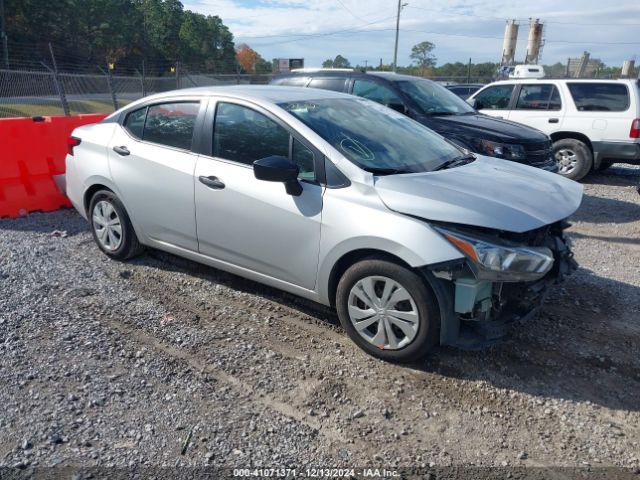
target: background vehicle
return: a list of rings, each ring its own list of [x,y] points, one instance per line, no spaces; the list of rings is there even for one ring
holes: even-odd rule
[[[640,164],[640,85],[638,80],[597,80],[541,79],[537,80],[524,80],[502,81],[488,85],[470,97],[468,102],[483,113],[521,123],[538,129],[549,135],[553,141],[553,149],[560,166],[560,174],[578,181],[591,171],[606,168],[615,162]]]
[[[508,76],[515,79],[522,78],[543,78],[545,75],[544,68],[540,65],[517,65],[512,68],[514,69],[509,71]]]
[[[501,337],[508,322],[534,315],[549,284],[563,278],[575,266],[563,237],[564,219],[579,207],[582,186],[554,174],[490,158],[472,156],[409,118],[366,99],[313,89],[246,86],[182,90],[149,97],[116,112],[101,123],[75,129],[66,163],[67,193],[75,208],[90,221],[94,238],[104,254],[117,259],[131,258],[147,245],[226,270],[336,308],[342,324],[355,343],[374,356],[393,361],[411,361],[423,356],[437,343],[474,347]]]
[[[446,86],[447,89],[461,98],[466,100],[469,96],[476,92],[483,87],[483,84],[455,84]]]
[[[335,71],[327,69],[297,71],[275,77],[271,83],[277,85],[309,87],[348,93],[375,101],[409,116],[448,139],[470,151],[530,165],[550,171],[557,171],[557,166],[552,154],[550,138],[535,129],[527,128],[512,122],[492,119],[477,112],[456,95],[437,83],[421,78],[384,72]]]

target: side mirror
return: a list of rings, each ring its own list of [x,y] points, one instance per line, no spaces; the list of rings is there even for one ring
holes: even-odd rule
[[[470,98],[466,99],[466,101],[471,107],[476,108],[477,108],[477,103],[475,98]]]
[[[270,156],[253,162],[253,167],[255,178],[265,181],[284,183],[287,194],[295,196],[300,196],[303,190],[298,180],[299,167],[288,159],[282,156]]]

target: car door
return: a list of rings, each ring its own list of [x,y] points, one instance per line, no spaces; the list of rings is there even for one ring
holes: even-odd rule
[[[548,83],[544,83],[533,82],[519,84],[516,93],[516,100],[514,106],[509,115],[510,120],[535,128],[544,132],[550,134],[561,129],[564,117],[561,95],[558,89],[554,84]]]
[[[319,153],[302,138],[293,133],[278,119],[259,107],[249,103],[233,100],[216,102],[211,100],[209,108],[215,110],[215,121],[204,126],[212,135],[211,155],[200,155],[196,166],[195,199],[199,249],[200,253],[252,271],[308,289],[314,289],[317,272],[324,187],[315,180]],[[288,195],[282,183],[261,181],[255,178],[252,165],[254,161],[272,155],[280,155],[291,159],[300,166],[299,180],[303,188],[301,196]]]
[[[479,91],[476,95],[472,97],[475,101],[474,108],[482,113],[499,118],[508,119],[511,100],[515,85],[513,84],[496,84],[485,88]]]
[[[135,225],[142,229],[143,234],[152,240],[182,247],[197,252],[193,176],[198,156],[191,151],[194,132],[197,124],[205,115],[199,99],[187,100],[180,99],[146,106],[128,113],[121,127],[117,128],[109,144],[110,171],[126,208]]]

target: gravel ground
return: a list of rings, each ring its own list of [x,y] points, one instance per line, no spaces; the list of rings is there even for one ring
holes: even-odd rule
[[[421,364],[405,368],[372,359],[355,347],[342,332],[333,313],[301,299],[155,250],[127,263],[114,262],[98,252],[84,220],[71,210],[0,220],[0,400],[0,467],[97,466],[292,466],[401,466],[626,467],[630,473],[640,468],[640,198],[635,187],[640,184],[640,169],[616,167],[605,173],[591,176],[585,183],[585,198],[570,231],[581,269],[552,295],[540,318],[519,327],[510,340],[488,350],[472,353],[441,347]]]

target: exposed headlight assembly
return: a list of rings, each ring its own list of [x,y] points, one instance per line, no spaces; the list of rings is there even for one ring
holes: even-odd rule
[[[475,274],[479,279],[497,281],[523,281],[536,280],[542,277],[552,268],[554,261],[553,252],[547,247],[529,247],[498,244],[454,231],[435,227],[443,236],[463,253],[470,261]]]
[[[521,161],[526,159],[526,153],[524,148],[522,145],[502,143],[481,139],[476,139],[474,142],[475,146],[480,153],[494,157],[503,158],[508,160]]]

